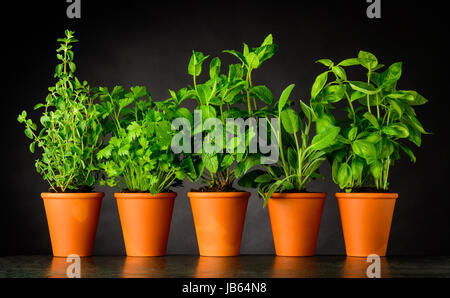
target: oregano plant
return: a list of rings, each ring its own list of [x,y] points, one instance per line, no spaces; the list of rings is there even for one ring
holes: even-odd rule
[[[59,62],[55,71],[56,84],[48,89],[49,93],[44,102],[36,105],[33,109],[42,111],[39,126],[30,119],[24,110],[18,117],[18,122],[25,124],[25,134],[31,141],[30,150],[33,154],[37,147],[41,154],[35,164],[37,170],[50,185],[50,191],[57,192],[92,192],[99,175],[99,170],[96,165],[95,155],[101,144],[101,137],[102,127],[98,118],[97,104],[94,103],[95,97],[86,81],[82,83],[74,76],[76,68],[74,60],[73,44],[77,42],[72,31],[66,30],[64,38],[59,38],[60,46],[57,50],[57,58]]]
[[[402,90],[398,88],[398,82],[402,75],[402,62],[393,63],[383,71],[384,65],[380,64],[376,56],[366,51],[360,51],[358,57],[347,59],[337,64],[329,59],[322,59],[318,61],[329,69],[316,78],[311,96],[312,105],[318,115],[318,134],[332,124],[341,127],[341,132],[332,152],[328,155],[332,168],[333,181],[345,192],[360,191],[376,191],[387,192],[389,188],[389,170],[400,157],[400,152],[404,152],[415,163],[416,158],[409,144],[421,147],[421,135],[427,133],[418,119],[415,110],[415,106],[423,105],[428,101],[415,90]],[[346,67],[360,66],[367,72],[364,80],[350,80],[347,75]],[[334,105],[341,101],[345,102],[345,119],[336,121],[333,113]]]

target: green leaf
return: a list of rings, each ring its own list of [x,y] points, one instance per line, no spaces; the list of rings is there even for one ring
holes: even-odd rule
[[[239,177],[247,173],[251,168],[260,164],[260,155],[258,154],[250,154],[245,161],[241,163],[238,163],[235,169],[235,176],[238,177]]]
[[[364,51],[360,51],[358,55],[358,58],[361,65],[366,68],[372,70],[377,67],[378,63],[378,59],[372,54],[368,52]]]
[[[326,159],[325,157],[320,157],[322,158],[313,158],[311,162],[305,167],[304,174],[305,177],[312,175],[317,171],[320,166]]]
[[[188,73],[193,76],[198,76],[201,74],[202,68],[203,61],[210,57],[208,56],[204,56],[203,53],[199,52],[193,51],[193,53],[190,60],[188,68]]]
[[[176,110],[176,114],[175,114],[177,118],[183,118],[189,120],[189,123],[190,121],[192,127],[193,123],[193,116],[191,112],[186,108],[182,107],[183,108],[179,108]]]
[[[362,116],[366,119],[376,128],[379,128],[380,126],[377,119],[372,113],[367,112]]]
[[[76,67],[75,63],[71,62],[69,62],[69,67],[72,73],[74,73],[76,71]]]
[[[395,83],[399,80],[402,74],[402,62],[398,62],[393,64],[378,77],[377,83],[381,88],[385,88],[390,86]]]
[[[288,147],[287,154],[289,164],[290,168],[295,169],[295,171],[298,167],[298,155],[296,151],[291,147]]]
[[[395,111],[398,115],[398,119],[401,119],[404,110],[402,106],[396,101],[398,100],[390,99],[389,101],[390,105],[390,109]]]
[[[312,121],[315,120],[314,113],[312,109],[306,104],[302,101],[300,101],[300,105],[303,112],[308,119]]]
[[[407,120],[409,120],[408,123],[409,124],[413,127],[418,131],[423,134],[427,134],[429,133],[425,131],[422,125],[416,117],[412,115],[408,115]]]
[[[56,76],[60,76],[63,70],[63,64],[58,64],[55,69],[55,74]]]
[[[351,100],[352,102],[358,99],[365,97],[367,95],[364,93],[359,91],[356,91],[352,92],[351,96]]]
[[[352,173],[352,178],[356,180],[360,178],[362,174],[364,166],[364,162],[362,159],[358,158],[354,158],[352,161],[351,165]]]
[[[32,142],[29,147],[30,152],[33,153],[35,152],[35,148],[36,142]]]
[[[332,67],[334,65],[332,61],[329,59],[319,59],[321,60],[317,60],[316,63],[320,63],[328,67]]]
[[[340,66],[336,66],[332,68],[333,73],[340,79],[343,80],[347,80],[347,75],[344,69]]]
[[[203,121],[204,121],[210,118],[216,118],[216,111],[213,106],[210,106],[202,105],[200,108],[202,112],[202,117]]]
[[[221,60],[217,57],[216,57],[212,59],[210,63],[210,78],[213,79],[220,75],[221,64]]]
[[[33,109],[36,110],[37,110],[42,107],[44,107],[44,104],[39,104],[35,105]]]
[[[290,95],[292,91],[295,86],[295,84],[291,84],[285,89],[284,90],[281,95],[278,104],[278,110],[280,115],[281,113],[281,112],[286,104],[287,100],[288,100]]]
[[[335,126],[329,126],[323,131],[314,137],[310,145],[307,150],[320,150],[324,149],[329,146],[334,142],[340,131],[340,128]]]
[[[202,85],[198,85],[197,88],[199,100],[202,105],[208,105],[210,99],[212,94],[212,90],[211,87],[205,84],[200,84]]]
[[[383,163],[379,160],[377,160],[370,164],[370,172],[374,178],[376,180],[377,180],[381,177],[383,169]]]
[[[348,135],[348,140],[353,141],[355,140],[358,132],[358,128],[357,127],[353,127],[349,130]]]
[[[132,122],[127,128],[129,135],[130,139],[133,140],[140,136],[142,129],[140,125],[136,122]]]
[[[407,138],[409,135],[409,131],[406,125],[402,123],[394,123],[383,127],[382,130],[386,135],[401,138]]]
[[[349,58],[351,59],[346,59],[339,63],[338,65],[346,67],[347,66],[352,66],[359,65],[361,64],[359,59],[357,58]]]
[[[33,135],[32,130],[28,127],[27,127],[24,132],[25,134],[29,139],[33,139],[34,138]]]
[[[272,195],[280,186],[283,182],[285,180],[278,180],[272,184],[267,192],[267,195],[265,197],[264,207],[266,207],[268,202],[268,200]]]
[[[261,45],[261,47],[268,45],[272,45],[273,43],[273,38],[272,34],[269,34],[265,39]]]
[[[409,131],[409,135],[408,140],[412,142],[418,147],[422,146],[421,145],[421,133],[419,132],[411,126],[407,124],[408,129]]]
[[[204,153],[203,155],[202,153],[202,159],[204,163],[206,168],[213,174],[217,172],[219,164],[218,161],[217,155],[213,155]]]
[[[261,175],[257,177],[256,176],[255,182],[258,183],[267,183],[272,181],[273,179],[273,177],[269,174],[264,174],[262,175]]]
[[[289,108],[288,108],[282,111],[280,116],[283,127],[289,134],[293,134],[297,133],[300,127],[300,118],[297,113],[293,109]]]
[[[324,100],[330,103],[335,103],[341,100],[345,96],[346,86],[344,85],[332,85],[327,87],[326,87],[321,94],[322,95]]]
[[[324,72],[316,77],[315,81],[312,87],[311,94],[311,99],[315,99],[325,85],[328,79],[328,72]]]
[[[249,68],[251,69],[255,69],[259,67],[260,63],[259,59],[256,53],[252,52],[250,52],[246,57],[245,55],[245,59]]]
[[[367,95],[374,95],[380,92],[382,90],[380,89],[376,89],[371,85],[365,82],[356,81],[353,81],[349,82],[350,87],[355,90],[363,93]]]
[[[238,181],[238,185],[245,188],[256,188],[258,184],[255,180],[258,177],[264,174],[265,174],[265,172],[261,170],[258,169],[247,173],[241,177]]]
[[[271,105],[273,101],[274,98],[271,91],[265,86],[256,86],[252,88],[251,88],[250,92],[256,96],[257,98],[261,100],[268,105]]]
[[[408,90],[410,91],[402,91],[412,96],[412,99],[411,97],[407,99],[409,105],[414,106],[422,105],[428,102],[428,100],[426,99],[416,91]]]
[[[382,140],[382,138],[379,132],[375,132],[370,134],[365,138],[365,141],[370,142],[368,143],[376,144]]]
[[[417,162],[416,161],[416,158],[412,150],[408,147],[400,143],[398,143],[400,147],[410,158],[413,163]]]
[[[351,183],[352,179],[352,170],[350,166],[346,163],[341,163],[338,170],[337,175],[337,181],[341,189],[343,189],[345,188]]]
[[[241,53],[234,50],[225,50],[222,52],[231,54],[237,57],[243,64],[247,66],[248,65],[246,60],[244,56]]]
[[[131,104],[134,100],[134,98],[132,97],[126,98],[128,97],[121,99],[119,101],[119,105],[120,109],[122,109],[127,106]]]
[[[221,162],[220,167],[223,169],[229,168],[233,163],[235,159],[236,158],[232,155],[225,155]]]
[[[367,164],[371,164],[377,157],[377,151],[375,146],[373,143],[363,140],[357,140],[353,142],[352,147],[353,150],[355,154],[365,159],[367,163]]]

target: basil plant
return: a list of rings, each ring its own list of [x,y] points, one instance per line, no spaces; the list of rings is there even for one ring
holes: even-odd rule
[[[171,99],[160,102],[153,101],[146,88],[141,86],[133,87],[128,91],[120,86],[116,86],[111,92],[105,87],[99,88],[98,92],[102,104],[99,110],[105,127],[104,134],[110,136],[109,140],[98,153],[99,167],[104,171],[105,175],[101,181],[101,185],[117,186],[124,192],[149,192],[154,195],[167,191],[172,187],[180,185],[185,176],[182,167],[181,156],[173,154],[171,147],[171,141],[174,133],[171,129],[172,121],[186,111],[185,107],[178,109],[179,103]]]
[[[77,42],[72,31],[66,30],[64,38],[59,38],[60,46],[57,50],[57,59],[61,62],[56,66],[55,77],[57,81],[55,86],[48,88],[49,93],[44,102],[36,105],[33,109],[42,111],[40,119],[40,127],[29,118],[25,110],[18,117],[18,121],[25,125],[25,135],[31,140],[30,151],[34,153],[37,145],[42,155],[35,162],[36,169],[48,183],[52,192],[88,192],[92,191],[99,176],[99,170],[96,165],[95,155],[100,147],[102,141],[101,137],[102,127],[98,117],[98,105],[94,103],[95,95],[91,90],[87,82],[81,83],[74,75],[76,69],[72,44]]]
[[[193,119],[196,113],[201,112],[201,121],[195,121],[192,135],[194,139],[198,137],[203,140],[202,148],[195,147],[185,161],[188,178],[192,181],[202,180],[207,185],[199,191],[234,191],[233,184],[236,178],[242,175],[256,163],[259,163],[259,155],[248,151],[249,144],[255,137],[256,126],[246,127],[245,132],[240,134],[236,126],[227,125],[227,119],[239,119],[246,120],[251,117],[264,117],[269,111],[267,106],[261,107],[261,103],[269,106],[274,100],[271,92],[265,85],[254,85],[252,79],[252,73],[261,66],[263,62],[272,57],[278,49],[273,43],[272,35],[268,35],[260,46],[256,48],[249,48],[245,43],[243,53],[233,50],[223,51],[233,55],[238,58],[240,63],[228,65],[228,72],[222,73],[222,62],[218,56],[210,60],[208,77],[205,82],[200,81],[204,62],[210,57],[194,50],[188,66],[188,72],[192,77],[193,85],[183,89],[176,93],[172,91],[172,99],[181,100],[188,98],[195,100],[196,104],[194,115],[190,114],[185,116]],[[204,124],[211,118],[218,119],[213,127]],[[205,150],[205,146],[213,147],[211,151]],[[217,127],[222,127],[222,133],[216,131]],[[246,106],[245,110],[239,107]],[[232,168],[233,163],[237,165]]]
[[[402,73],[402,62],[397,62],[382,70],[384,67],[372,53],[360,51],[358,57],[347,59],[337,64],[328,59],[322,59],[318,61],[329,69],[316,77],[311,96],[311,105],[317,109],[318,118],[317,132],[319,133],[334,125],[341,127],[338,143],[334,145],[334,150],[328,155],[332,168],[333,181],[345,192],[369,191],[374,192],[387,192],[389,188],[389,174],[390,168],[400,157],[400,153],[404,152],[415,163],[416,158],[409,145],[413,144],[420,148],[422,135],[427,133],[417,118],[415,107],[427,103],[426,99],[417,92],[412,90],[400,90],[397,85]],[[364,80],[359,81],[349,80],[345,67],[360,66],[367,72]],[[331,112],[336,104],[341,101],[346,104],[344,111],[346,116],[344,120],[337,121]]]
[[[275,191],[281,192],[305,192],[307,184],[313,179],[318,178],[323,178],[319,172],[319,168],[326,159],[326,155],[331,146],[335,144],[340,131],[340,127],[330,125],[314,137],[311,136],[312,123],[317,120],[316,112],[303,101],[299,101],[301,109],[298,113],[293,107],[293,103],[289,101],[289,97],[295,85],[290,85],[283,92],[277,104],[275,114],[281,124],[281,128],[271,127],[277,133],[275,134],[279,148],[279,159],[273,164],[263,165],[263,169],[256,169],[247,173],[239,181],[239,185],[243,187],[256,188],[260,196],[264,198],[264,207]]]

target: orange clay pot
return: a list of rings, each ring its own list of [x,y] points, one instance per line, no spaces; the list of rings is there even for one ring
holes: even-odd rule
[[[149,193],[115,193],[114,195],[117,200],[118,209],[121,223],[126,252],[128,256],[162,256],[166,254],[166,251],[174,203],[177,193],[160,193],[155,196]]]
[[[268,201],[268,205],[276,254],[279,256],[313,256],[315,253],[318,235],[326,193],[274,193]]]
[[[366,257],[371,254],[376,254],[380,256],[385,256],[388,242],[395,202],[398,195],[397,193],[337,193],[336,196],[338,200],[345,243],[347,256]]]
[[[101,204],[104,193],[42,193],[41,196],[43,198],[49,229],[52,246],[53,255],[56,257],[66,257],[73,254],[83,257],[92,255],[93,251]]]
[[[235,256],[239,255],[243,228],[247,208],[248,200],[250,196],[250,192],[189,192],[188,196],[190,200],[196,232],[199,249],[201,256]]]

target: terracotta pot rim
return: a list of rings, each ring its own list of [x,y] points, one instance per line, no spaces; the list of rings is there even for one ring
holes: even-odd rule
[[[315,193],[273,193],[270,199],[325,199],[327,195],[327,193],[319,192]]]
[[[251,196],[251,192],[188,192],[187,195],[190,198],[196,198],[203,199],[201,198],[210,199],[220,199],[224,198],[239,199],[247,199]]]
[[[397,199],[398,197],[398,193],[336,193],[335,195],[337,199]]]
[[[157,193],[155,196],[150,193],[114,193],[114,197],[117,199],[169,199],[177,197],[177,193],[173,192],[165,192],[163,193]]]
[[[103,192],[82,193],[54,193],[45,192],[41,193],[41,198],[46,199],[100,199],[104,197],[105,193]]]

